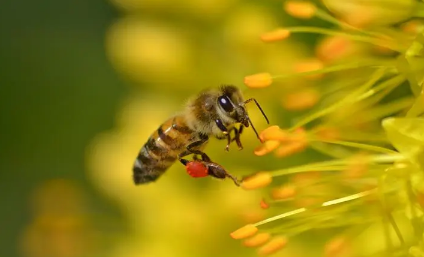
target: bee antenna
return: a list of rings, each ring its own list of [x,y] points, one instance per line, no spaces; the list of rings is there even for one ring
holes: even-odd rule
[[[259,135],[254,126],[249,117],[247,117],[247,119],[250,125],[254,131],[257,137],[261,142],[262,144],[263,142],[259,136]]]
[[[247,100],[244,103],[246,104],[252,101],[254,101],[256,105],[259,109],[266,120],[268,125],[269,123],[269,121],[266,115],[259,104],[256,100],[257,99],[251,98]],[[249,118],[249,122],[254,130],[255,130],[256,135],[259,135],[256,132],[256,131],[253,126],[253,125],[250,120]]]

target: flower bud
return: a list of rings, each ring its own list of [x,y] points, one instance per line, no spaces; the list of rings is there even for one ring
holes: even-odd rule
[[[320,94],[319,93],[316,89],[312,88],[308,88],[306,89],[302,89],[298,91],[284,95],[282,102],[282,104],[285,109],[292,110],[302,110],[307,109],[312,107],[318,102],[320,98]]]
[[[275,140],[281,141],[285,141],[288,140],[289,134],[283,130],[281,130],[279,126],[275,125],[271,126],[262,131],[259,136],[262,141]]]
[[[284,4],[284,10],[289,14],[292,16],[299,18],[308,19],[312,18],[315,14],[316,10],[316,6],[313,3],[304,1],[285,1]]]
[[[284,247],[287,243],[287,238],[285,237],[279,236],[274,238],[273,238],[267,243],[258,250],[258,254],[263,256],[272,254],[273,253],[279,250]]]
[[[270,42],[279,41],[288,38],[290,35],[290,31],[286,29],[276,29],[276,30],[268,32],[265,33],[261,35],[261,40],[265,42]]]
[[[296,192],[296,187],[293,185],[288,184],[278,188],[274,188],[271,192],[271,196],[274,200],[278,200],[291,198],[295,196]]]
[[[248,190],[260,188],[264,187],[268,185],[272,182],[272,177],[270,173],[268,172],[259,172],[247,178],[242,181],[241,186],[242,188]]]
[[[269,233],[259,233],[250,238],[245,240],[244,243],[245,246],[248,247],[256,247],[261,245],[268,241],[270,238],[271,237]]]
[[[257,227],[252,224],[248,224],[231,233],[230,236],[234,239],[241,239],[249,237],[253,235],[258,231]]]
[[[258,156],[262,156],[267,154],[271,152],[277,148],[280,144],[280,142],[276,140],[268,140],[270,141],[266,141],[255,149],[254,152],[254,154]]]
[[[298,73],[302,73],[316,71],[323,69],[324,65],[319,59],[314,58],[310,59],[304,60],[294,65],[294,72]],[[318,79],[322,78],[323,74],[315,74],[313,75],[305,75],[306,78],[313,79]]]

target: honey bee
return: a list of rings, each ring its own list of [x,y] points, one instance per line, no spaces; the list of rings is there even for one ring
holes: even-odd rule
[[[183,112],[172,117],[163,123],[149,138],[138,154],[133,167],[133,180],[136,185],[148,183],[157,180],[177,159],[184,165],[190,162],[182,157],[193,154],[196,160],[199,154],[204,166],[208,168],[211,176],[222,179],[226,177],[225,173],[236,182],[236,180],[225,171],[222,167],[211,161],[209,157],[202,151],[211,136],[221,139],[227,139],[227,144],[225,149],[228,151],[231,142],[235,141],[239,149],[243,148],[240,138],[243,128],[251,126],[258,138],[260,138],[249,117],[245,105],[253,100],[268,123],[268,119],[257,101],[253,98],[245,100],[240,90],[236,87],[232,85],[224,85],[219,88],[204,90],[196,97],[188,101],[188,104]],[[231,132],[234,132],[234,138],[231,137]],[[241,124],[238,128],[234,125]]]

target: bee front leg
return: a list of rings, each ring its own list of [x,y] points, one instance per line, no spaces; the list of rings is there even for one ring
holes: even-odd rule
[[[241,125],[239,129],[235,128],[236,127],[231,128],[228,134],[227,135],[227,144],[225,150],[229,151],[229,145],[232,143],[230,142],[236,141],[237,145],[240,151],[241,149],[242,151],[243,147],[240,138],[240,134],[241,134],[243,130],[243,126]],[[234,131],[234,138],[231,138],[231,132]]]
[[[245,126],[241,125],[239,129],[233,128],[235,133],[235,135],[233,139],[230,141],[236,141],[237,145],[239,149],[240,150],[244,149],[243,148],[240,138],[241,132],[242,134],[243,128]]]
[[[215,122],[218,128],[226,135],[230,134],[229,133],[228,129],[227,128],[222,122],[222,120],[218,119],[216,119]]]
[[[226,151],[229,151],[229,148],[230,144],[233,140],[232,141],[231,136],[229,132],[227,135],[227,144],[225,148]]]

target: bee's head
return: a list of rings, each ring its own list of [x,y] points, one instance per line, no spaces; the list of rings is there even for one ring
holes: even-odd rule
[[[251,121],[248,115],[248,113],[245,107],[245,104],[251,102],[249,101],[254,101],[262,113],[266,120],[269,125],[269,121],[262,109],[258,103],[254,98],[249,99],[245,101],[240,90],[236,87],[231,85],[226,85],[221,87],[222,95],[218,97],[217,101],[219,106],[226,116],[232,119],[237,123],[241,123],[244,127],[249,127],[249,123],[252,127],[252,128],[259,139],[258,134]]]

